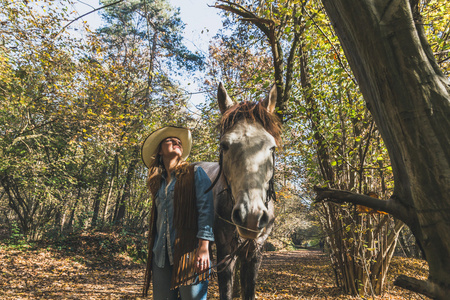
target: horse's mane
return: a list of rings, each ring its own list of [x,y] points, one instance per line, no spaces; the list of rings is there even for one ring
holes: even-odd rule
[[[260,102],[256,103],[254,102],[245,101],[238,104],[236,104],[226,110],[223,114],[220,121],[220,129],[221,135],[236,124],[239,121],[243,119],[247,120],[251,122],[257,122],[261,124],[267,132],[271,134],[275,139],[277,146],[281,146],[281,123],[276,115],[268,112],[266,108],[262,106]]]

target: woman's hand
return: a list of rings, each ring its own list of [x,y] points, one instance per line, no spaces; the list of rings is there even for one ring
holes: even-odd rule
[[[209,241],[207,240],[199,239],[199,246],[196,255],[196,265],[195,265],[197,273],[201,273],[205,271],[210,268],[209,249]]]

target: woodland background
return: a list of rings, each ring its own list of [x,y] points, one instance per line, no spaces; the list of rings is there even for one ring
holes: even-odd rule
[[[258,26],[221,7],[223,20],[223,29],[211,40],[208,53],[193,52],[184,47],[182,32],[184,24],[176,9],[163,0],[101,1],[104,26],[92,31],[88,26],[73,28],[68,24],[77,17],[69,8],[73,1],[22,1],[0,0],[0,237],[3,249],[26,249],[30,246],[65,250],[74,237],[103,234],[118,235],[127,241],[112,250],[141,263],[146,254],[145,234],[152,200],[145,186],[146,170],[140,159],[140,144],[151,131],[166,125],[186,126],[192,129],[195,143],[189,161],[218,161],[218,109],[215,96],[218,83],[222,81],[233,99],[259,101],[275,81],[271,43]],[[267,245],[266,250],[293,249],[297,247],[323,247],[328,254],[336,285],[351,295],[382,295],[392,255],[420,258],[421,254],[409,229],[388,215],[357,206],[314,202],[313,185],[326,186],[362,193],[387,200],[393,191],[392,171],[388,154],[320,1],[262,1],[218,1],[225,5],[232,3],[246,8],[260,18],[274,20],[287,98],[279,112],[284,128],[283,147],[278,149],[276,166],[277,216],[275,227]],[[419,1],[427,36],[438,64],[448,78],[450,70],[450,2]],[[194,73],[202,76],[195,78],[207,100],[195,106],[189,102],[190,97],[176,80],[177,76],[187,76]],[[113,247],[109,237],[96,241],[98,249]]]

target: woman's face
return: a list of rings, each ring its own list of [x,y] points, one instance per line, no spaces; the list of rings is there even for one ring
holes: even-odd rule
[[[161,155],[164,157],[171,157],[176,156],[181,157],[183,150],[181,140],[175,137],[170,137],[168,138],[167,138],[161,142],[161,149],[159,153]]]

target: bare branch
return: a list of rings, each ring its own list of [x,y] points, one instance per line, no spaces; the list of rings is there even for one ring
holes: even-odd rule
[[[334,189],[328,188],[322,188],[315,186],[314,190],[317,194],[315,202],[319,202],[325,200],[329,200],[336,203],[341,203],[348,202],[353,204],[365,206],[371,208],[375,210],[382,211],[391,214],[395,217],[401,220],[407,224],[411,224],[411,216],[408,216],[410,210],[404,206],[398,200],[391,198],[387,200],[383,200],[365,195],[355,193],[348,191]]]
[[[286,107],[283,101],[284,97],[283,78],[283,66],[282,68],[283,61],[282,48],[280,43],[276,34],[277,23],[275,20],[269,19],[261,18],[241,5],[225,0],[221,0],[222,3],[226,3],[226,5],[222,4],[213,5],[215,7],[230,12],[242,17],[241,21],[245,21],[250,22],[260,29],[266,36],[271,47],[273,57],[275,82],[277,87],[277,104],[276,104],[280,111],[284,111]],[[278,115],[282,121],[282,113]]]
[[[270,36],[270,30],[268,26],[266,25],[268,24],[273,26],[274,22],[273,21],[261,18],[251,12],[240,6],[232,3],[233,4],[227,5],[214,5],[215,8],[218,8],[235,14],[241,17],[242,17],[241,21],[247,21],[252,23],[256,26],[268,37]],[[227,3],[229,2],[227,1],[223,1]],[[233,6],[238,6],[236,7]]]
[[[71,21],[63,27],[60,31],[55,37],[56,37],[60,34],[69,26],[73,23],[82,18],[96,11],[112,6],[124,1],[125,0],[120,0],[115,2],[114,2],[95,9],[78,17]]]

